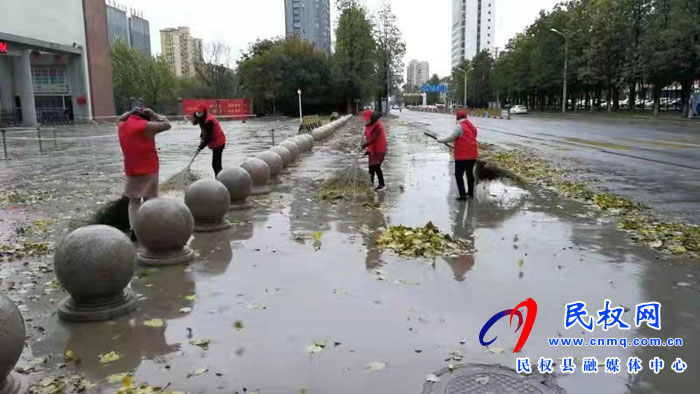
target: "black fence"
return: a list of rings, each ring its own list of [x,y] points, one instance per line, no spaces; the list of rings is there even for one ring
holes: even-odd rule
[[[0,127],[17,127],[21,125],[22,121],[22,114],[20,109],[0,109]]]
[[[37,120],[39,124],[46,126],[61,125],[65,125],[73,123],[72,115],[69,111],[62,109],[37,109]]]

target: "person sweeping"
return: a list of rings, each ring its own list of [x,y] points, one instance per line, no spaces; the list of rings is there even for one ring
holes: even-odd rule
[[[135,240],[134,230],[136,215],[141,205],[150,198],[158,197],[158,186],[159,160],[154,137],[159,133],[170,129],[171,125],[166,117],[144,107],[136,107],[130,111],[123,114],[117,118],[118,123],[118,134],[124,162],[124,170],[126,177],[124,189],[124,195],[129,198],[128,215],[132,240]]]
[[[459,193],[458,201],[465,201],[474,196],[475,185],[474,166],[478,157],[477,128],[467,119],[467,111],[461,110],[456,113],[457,124],[451,134],[443,138],[438,138],[436,142],[445,143],[454,142],[454,147],[453,151],[455,166],[455,177]],[[468,189],[465,189],[464,178],[465,171],[466,172],[468,184]]]
[[[379,120],[382,114],[368,109],[364,111],[363,118],[366,123],[364,133],[365,141],[361,146],[361,150],[365,150],[368,160],[370,177],[373,187],[374,185],[375,174],[378,180],[378,186],[375,188],[376,192],[385,188],[385,183],[381,166],[385,158],[387,150],[387,144],[386,137],[383,125]]]
[[[203,104],[199,104],[196,108],[193,118],[193,125],[199,125],[201,130],[200,137],[201,141],[196,153],[197,154],[206,147],[212,150],[213,155],[212,160],[212,167],[216,177],[222,169],[222,155],[225,148],[226,140],[225,134],[219,122],[213,115],[208,112],[207,107]]]

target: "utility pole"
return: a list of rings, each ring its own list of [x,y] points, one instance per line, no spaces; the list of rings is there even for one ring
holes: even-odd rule
[[[298,92],[299,108],[299,112],[300,124],[303,124],[303,118],[302,105],[301,96],[302,92],[301,89],[298,89],[297,94]]]
[[[565,34],[554,28],[552,28],[549,30],[563,37],[564,38],[565,54],[564,62],[563,81],[562,104],[562,113],[566,113],[567,99],[568,72],[568,44],[569,38],[581,30],[577,30],[576,32]]]
[[[468,81],[467,83],[468,77],[468,72],[472,71],[474,69],[472,68],[465,70],[460,68],[459,70],[465,73],[464,82],[464,100],[463,104],[466,109],[467,106],[467,93]]]

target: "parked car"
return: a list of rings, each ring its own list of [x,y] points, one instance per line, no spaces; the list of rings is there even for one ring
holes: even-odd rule
[[[515,105],[510,108],[510,113],[513,114],[527,114],[528,112],[527,107],[524,105]]]

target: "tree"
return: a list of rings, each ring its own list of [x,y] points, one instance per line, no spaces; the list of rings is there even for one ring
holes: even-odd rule
[[[441,96],[439,92],[429,92],[431,93],[427,93],[427,95],[426,100],[428,105],[434,105],[440,102]],[[437,74],[434,74],[430,79],[428,82],[428,85],[439,85],[441,84],[441,80]]]
[[[391,96],[390,87],[394,87],[395,83],[392,76],[402,74],[404,67],[403,58],[406,52],[406,46],[402,39],[401,33],[397,25],[396,16],[394,15],[388,2],[384,2],[376,19],[374,26],[374,34],[376,45],[376,54],[377,64],[376,68],[377,82],[377,99]],[[389,111],[388,104],[386,110]]]
[[[332,59],[333,74],[338,93],[346,103],[347,113],[353,113],[353,100],[367,98],[371,92],[374,75],[374,65],[373,56],[376,46],[372,33],[373,29],[366,9],[356,0],[338,0],[338,7],[339,15],[335,31],[336,37],[335,53]]]
[[[195,63],[196,72],[198,76],[211,91],[214,98],[220,99],[234,97],[237,95],[238,85],[236,77],[234,72],[231,68],[232,64],[231,50],[228,45],[218,42],[214,42],[204,46],[203,51],[203,58]]]
[[[251,97],[259,111],[268,111],[276,113],[278,109],[287,115],[298,114],[297,89],[302,90],[305,113],[313,113],[320,110],[328,112],[336,110],[336,101],[333,94],[330,65],[326,54],[315,49],[313,44],[303,41],[296,37],[283,39],[259,41],[251,45],[237,65],[243,90]]]
[[[113,83],[116,111],[121,112],[128,110],[133,99],[143,99],[148,106],[160,111],[168,107],[173,101],[176,82],[175,77],[169,69],[164,59],[151,57],[136,49],[130,47],[122,41],[117,41],[112,45]]]

